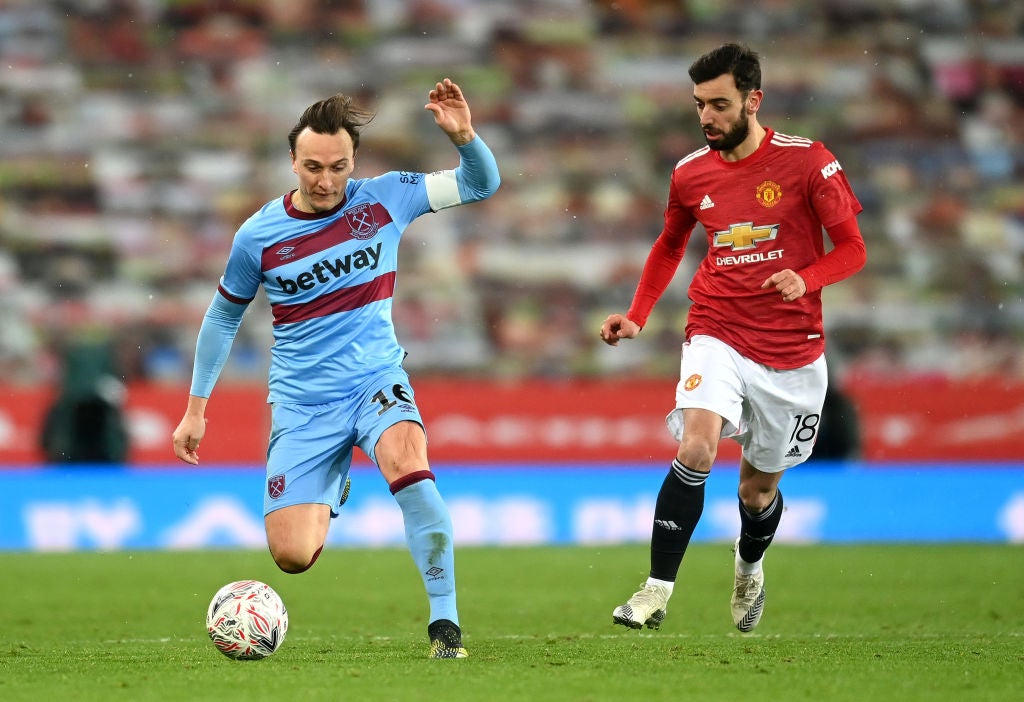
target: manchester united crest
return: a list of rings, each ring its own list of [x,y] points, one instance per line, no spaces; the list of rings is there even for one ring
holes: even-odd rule
[[[691,391],[697,388],[701,384],[702,380],[702,376],[698,374],[694,374],[689,376],[684,383],[684,389],[687,391]]]
[[[279,474],[269,478],[267,485],[268,494],[271,499],[278,499],[284,492],[286,483],[284,474]]]
[[[370,204],[361,204],[350,209],[345,212],[345,218],[351,230],[350,233],[353,238],[363,240],[372,238],[377,232],[380,225],[376,222],[372,208]]]
[[[758,202],[763,206],[769,208],[775,207],[781,201],[782,195],[782,190],[779,184],[770,180],[766,180],[756,187],[755,196]]]

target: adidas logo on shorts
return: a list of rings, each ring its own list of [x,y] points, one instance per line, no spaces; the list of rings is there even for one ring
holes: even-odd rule
[[[785,456],[787,458],[795,457],[799,457],[802,455],[797,445],[793,445]]]

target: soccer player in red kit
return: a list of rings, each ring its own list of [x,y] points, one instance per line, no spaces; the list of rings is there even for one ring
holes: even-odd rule
[[[652,528],[649,577],[638,592],[613,611],[613,623],[636,629],[661,627],[685,551],[704,508],[704,482],[709,476],[721,438],[730,437],[742,446],[738,493],[741,527],[734,551],[735,580],[731,603],[734,626],[746,633],[759,623],[765,600],[763,557],[779,525],[784,503],[778,485],[785,470],[808,459],[813,447],[827,385],[820,289],[856,273],[866,262],[865,246],[855,217],[862,209],[837,159],[822,143],[776,132],[759,124],[757,114],[763,100],[759,55],[743,46],[728,43],[698,58],[689,68],[697,114],[708,145],[679,160],[672,175],[663,228],[649,254],[629,311],[606,318],[600,336],[609,346],[637,336],[677,270],[694,227],[699,222],[707,232],[708,250],[689,286],[690,305],[674,409],[665,420],[680,444],[657,498]],[[823,227],[834,247],[826,254]]]

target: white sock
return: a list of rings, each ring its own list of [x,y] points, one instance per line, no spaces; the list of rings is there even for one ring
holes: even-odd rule
[[[646,581],[646,585],[655,585],[660,586],[664,588],[668,591],[668,595],[671,596],[674,586],[674,582],[666,581],[648,577]]]
[[[760,573],[762,569],[763,558],[754,563],[748,563],[740,557],[738,548],[735,555],[735,568],[737,574],[746,575],[754,575]]]

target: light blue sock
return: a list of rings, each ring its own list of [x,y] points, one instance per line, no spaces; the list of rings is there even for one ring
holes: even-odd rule
[[[424,582],[430,605],[430,623],[439,619],[447,619],[459,624],[456,603],[453,537],[452,523],[449,512],[438,491],[433,480],[424,479],[400,490],[394,495],[403,513],[407,545]]]

